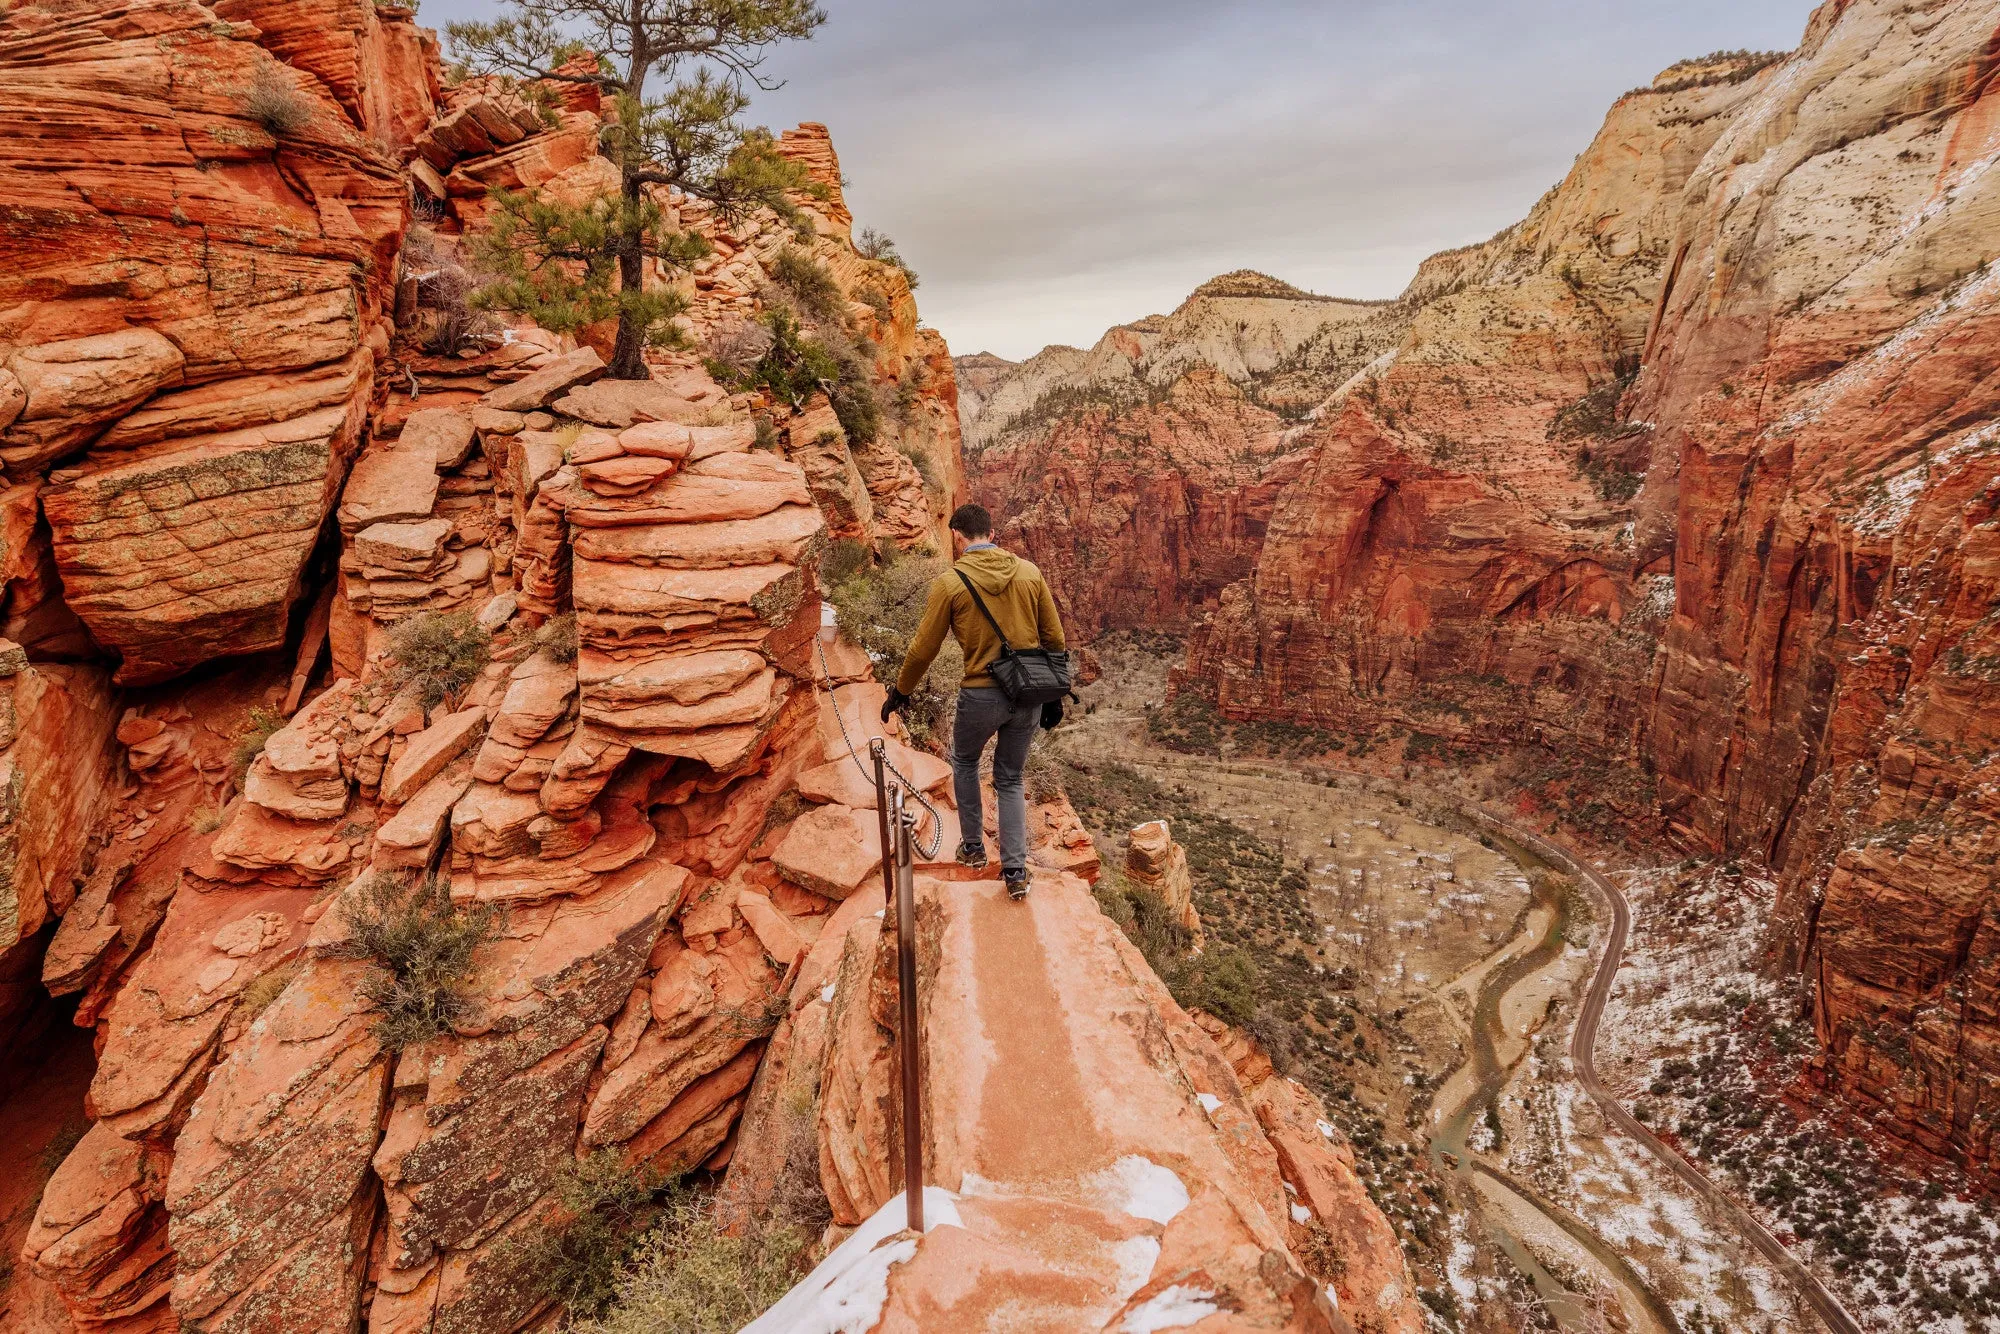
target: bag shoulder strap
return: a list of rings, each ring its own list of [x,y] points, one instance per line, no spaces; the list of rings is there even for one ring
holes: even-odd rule
[[[1003,650],[1008,653],[1014,652],[1011,643],[979,593],[964,571],[953,568],[976,605],[999,637]]]

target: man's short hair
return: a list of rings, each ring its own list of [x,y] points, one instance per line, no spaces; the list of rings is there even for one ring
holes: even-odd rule
[[[993,530],[991,515],[988,510],[978,504],[966,504],[957,508],[950,517],[949,527],[967,537],[977,539],[990,537]]]

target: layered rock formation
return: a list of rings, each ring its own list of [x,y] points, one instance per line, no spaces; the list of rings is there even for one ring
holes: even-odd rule
[[[1521,223],[1487,242],[1428,260],[1396,306],[1345,329],[1344,357],[1326,362],[1312,419],[1235,494],[1260,498],[1259,535],[1233,549],[1253,571],[1219,592],[1177,680],[1235,717],[1285,719],[1368,733],[1388,726],[1488,752],[1530,741],[1593,776],[1591,800],[1641,836],[1766,861],[1783,874],[1788,929],[1779,957],[1806,974],[1822,1050],[1812,1075],[1894,1135],[1949,1155],[1994,1181],[2000,1069],[1987,735],[1996,704],[1989,546],[2000,446],[1995,439],[1996,108],[1993,5],[1825,4],[1790,57],[1685,63],[1619,101],[1564,181]],[[1207,594],[1138,506],[1060,474],[1040,488],[995,448],[990,494],[1028,497],[1020,535],[1075,607],[1111,606],[1103,581],[1183,588],[1182,620]],[[1112,417],[1087,404],[1066,406],[1039,434],[1106,466],[1120,447]],[[1122,466],[1168,495],[1209,482],[1214,470],[1155,442]]]
[[[358,0],[305,8],[239,0],[218,13],[192,0],[141,0],[117,5],[11,7],[0,26],[7,131],[0,131],[0,185],[13,207],[0,241],[0,456],[14,487],[40,487],[46,535],[38,525],[15,561],[29,569],[44,559],[31,544],[49,543],[66,603],[97,645],[117,657],[120,682],[158,681],[216,657],[280,645],[305,563],[359,441],[389,329],[383,315],[409,206],[402,172],[379,141],[428,116],[430,91],[423,81],[365,106],[353,97],[357,70],[402,65],[422,43],[406,19]],[[262,22],[282,36],[262,45]],[[273,54],[291,46],[299,65]]]
[[[820,329],[852,346],[881,424],[711,377],[720,356],[658,355],[646,381],[605,381],[598,330],[442,328],[454,242],[484,224],[490,186],[583,195],[603,183],[595,96],[569,89],[549,116],[492,82],[441,83],[434,41],[403,8],[357,0],[16,4],[0,21],[0,177],[14,206],[0,221],[0,498],[0,769],[0,1044],[38,989],[95,1032],[88,1132],[49,1179],[5,1300],[9,1329],[507,1331],[557,1319],[537,1244],[572,1223],[562,1192],[581,1158],[666,1179],[707,1167],[740,1196],[791,1149],[768,1101],[810,1049],[813,1185],[849,1223],[876,1209],[889,1180],[879,1028],[861,983],[833,1002],[827,969],[880,970],[886,937],[872,905],[882,860],[864,752],[876,737],[950,819],[948,766],[884,730],[872,664],[822,617],[817,566],[832,541],[929,548],[963,486],[953,369],[943,340],[919,326],[905,271],[857,251],[825,129],[806,125],[779,141],[818,181],[809,232],[667,201],[713,253],[685,278],[688,330],[714,355],[776,303],[777,257],[804,248],[846,298]],[[1200,1257],[1232,1301],[1325,1328],[1280,1195],[1339,1178],[1337,1144],[1287,1141],[1069,876],[1097,873],[1091,838],[1060,800],[1035,814],[1049,913],[1082,924],[1068,966],[1113,969],[1126,1016],[1173,1031],[1178,1058],[1229,1101],[1218,1123],[1182,1078],[1162,1074],[1152,1119],[1117,1145],[1183,1164],[1202,1228],[1105,1215],[1104,1227],[1154,1239],[1159,1268],[1135,1285],[1137,1249],[1099,1253],[1067,1282],[1168,1288],[1210,1237],[1227,1239],[1228,1257]],[[409,896],[481,933],[468,976],[423,1026],[379,929]],[[940,1052],[957,1050],[975,1019],[949,978],[930,977]],[[1400,1321],[1408,1291],[1393,1255],[1355,1281]],[[1069,1214],[995,1202],[1018,1236],[1051,1236]],[[967,1048],[953,1087],[1018,1076]],[[950,1282],[911,1264],[902,1291]],[[413,198],[432,227],[407,231]]]

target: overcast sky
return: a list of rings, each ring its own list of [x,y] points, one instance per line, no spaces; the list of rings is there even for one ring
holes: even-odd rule
[[[959,353],[985,349],[1019,359],[1051,343],[1091,344],[1111,325],[1172,308],[1206,277],[1248,266],[1324,294],[1393,297],[1428,253],[1484,238],[1523,215],[1589,141],[1614,97],[1679,59],[1725,48],[1786,49],[1796,44],[1812,6],[1807,0],[934,0],[822,0],[830,19],[814,42],[777,52],[768,66],[787,86],[759,97],[753,116],[777,130],[810,119],[830,125],[858,224],[888,232],[923,278],[919,307]],[[499,0],[425,0],[425,23],[497,13]]]

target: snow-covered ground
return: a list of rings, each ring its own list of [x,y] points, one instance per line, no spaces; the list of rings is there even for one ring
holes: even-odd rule
[[[1603,1021],[1599,1065],[1627,1103],[1745,1203],[1819,1273],[1866,1328],[1899,1334],[2000,1334],[2000,1205],[1960,1198],[1964,1183],[1934,1173],[1913,1180],[1904,1174],[1900,1156],[1821,1116],[1801,1118],[1781,1099],[1812,1052],[1811,1028],[1799,1018],[1795,981],[1769,981],[1756,968],[1774,888],[1769,882],[1711,867],[1636,873],[1624,885],[1634,911],[1633,941]]]

